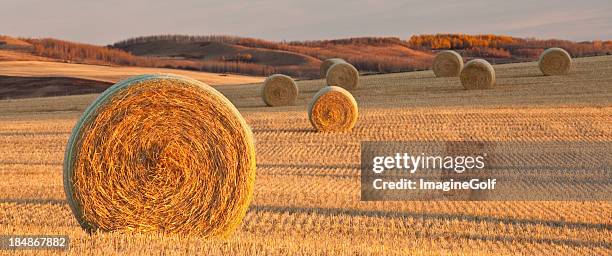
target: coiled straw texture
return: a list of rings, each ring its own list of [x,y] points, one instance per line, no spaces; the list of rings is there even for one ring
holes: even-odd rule
[[[308,106],[309,119],[312,125],[317,131],[326,132],[342,132],[351,131],[357,122],[358,116],[358,108],[357,103],[352,95],[343,88],[334,86],[327,86],[318,91],[313,98]]]
[[[64,163],[64,186],[69,204],[79,223],[88,231],[115,231],[156,232],[213,237],[228,237],[240,223],[251,200],[255,175],[255,154],[252,133],[237,109],[222,95],[212,88],[198,81],[182,77],[166,75],[145,75],[122,81],[109,88],[88,108],[75,127],[69,140]]]
[[[539,63],[539,67],[541,71],[544,75],[550,76],[559,75],[565,75],[571,72],[572,66],[572,61],[571,57],[569,53],[563,49],[559,48],[549,48],[543,52],[540,56]]]
[[[495,77],[495,71],[493,67],[485,60],[481,59],[475,59],[466,63],[465,67],[461,70],[460,78],[461,82],[465,89],[484,89],[491,88],[494,86],[496,78]]]
[[[433,61],[432,69],[436,77],[455,77],[459,76],[461,71],[463,67],[463,59],[459,54],[454,51],[449,50],[445,50],[437,54]]]
[[[290,77],[285,75],[280,74],[276,74],[269,77],[264,81],[263,90],[262,96],[265,103],[269,106],[281,106],[294,105],[297,99],[299,91],[297,85],[294,80]]]

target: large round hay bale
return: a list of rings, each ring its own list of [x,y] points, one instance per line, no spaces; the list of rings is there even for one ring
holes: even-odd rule
[[[321,78],[326,78],[327,72],[330,67],[334,64],[340,62],[346,62],[346,61],[340,58],[330,58],[332,59],[327,59],[322,62],[320,66],[320,74]]]
[[[251,200],[255,175],[255,154],[252,134],[247,124],[235,107],[221,94],[206,84],[187,78],[168,75],[144,75],[119,82],[107,90],[90,105],[77,123],[68,142],[64,163],[64,188],[71,208],[81,226],[88,231],[127,231],[198,235],[205,237],[228,237],[240,223]]]
[[[493,67],[485,60],[481,59],[475,59],[466,63],[460,74],[460,79],[463,86],[467,89],[483,89],[492,88],[495,83],[495,71]]]
[[[437,54],[433,61],[432,69],[436,77],[455,77],[459,76],[461,71],[463,67],[463,60],[461,56],[457,52],[449,50],[445,50]]]
[[[359,74],[357,69],[352,65],[346,62],[336,62],[328,69],[326,77],[327,83],[330,86],[337,86],[349,90],[357,88],[359,80]]]
[[[269,77],[264,81],[263,90],[262,96],[265,103],[269,106],[281,106],[294,105],[297,99],[298,93],[299,93],[298,88],[294,80],[290,77],[285,75],[280,74],[276,74]]]
[[[572,66],[572,61],[571,57],[569,53],[563,49],[559,48],[549,48],[543,52],[540,56],[539,63],[539,67],[541,71],[544,75],[550,76],[557,75],[564,75],[568,74],[571,70]]]
[[[346,90],[340,87],[332,86],[327,86],[318,91],[313,98],[308,106],[309,119],[312,125],[316,130],[324,132],[340,132],[352,130],[356,123],[358,116],[358,108],[357,103],[352,95]]]

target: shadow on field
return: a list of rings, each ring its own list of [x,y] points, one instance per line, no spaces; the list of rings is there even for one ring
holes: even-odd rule
[[[447,220],[456,221],[485,222],[502,223],[508,225],[542,225],[551,227],[570,228],[597,229],[611,231],[612,225],[600,223],[569,222],[549,220],[537,220],[515,219],[479,216],[448,214],[397,212],[378,211],[332,208],[304,208],[273,206],[252,205],[248,211],[254,211],[278,213],[295,213],[316,214],[330,216],[338,216],[342,215],[355,216],[380,217],[388,217],[425,219],[439,221],[443,221]],[[488,236],[476,234],[445,234],[435,235],[431,233],[417,233],[418,236],[427,237],[432,237],[447,238],[451,236],[464,239],[503,242],[537,243],[552,244],[558,244],[575,247],[602,247],[608,249],[612,248],[609,243],[587,241],[572,239],[561,239],[524,237],[514,237],[499,235]]]
[[[10,131],[8,132],[0,132],[0,136],[30,136],[34,137],[34,136],[38,137],[51,136],[57,136],[61,135],[63,136],[67,136],[71,134],[71,132],[66,132],[48,131],[44,131],[40,132],[36,131],[37,132],[23,131]]]
[[[319,164],[257,164],[258,169],[259,168],[285,168],[308,169],[326,169],[324,170],[333,169],[355,169],[359,170],[360,168],[360,164],[331,164],[327,165]]]
[[[274,132],[279,132],[298,133],[315,133],[316,131],[312,128],[300,128],[286,129],[280,128],[281,129],[264,128],[260,128],[258,129],[252,129],[252,132],[255,133]]]
[[[78,78],[66,77],[31,77],[5,76],[1,75],[0,78],[0,99],[17,99],[43,97],[58,96],[76,95],[100,93],[110,87],[114,83],[101,81]]]
[[[25,204],[46,205],[63,205],[68,203],[65,199],[46,199],[28,198],[22,199],[4,198],[0,198],[0,203],[4,203]]]
[[[527,78],[542,77],[546,77],[542,74],[540,73],[522,73],[517,74],[496,74],[496,78]]]
[[[63,162],[59,161],[13,161],[10,160],[6,161],[0,161],[0,164],[7,165],[63,165]]]
[[[568,246],[575,247],[581,247],[598,248],[602,247],[606,249],[610,249],[611,247],[610,243],[602,242],[588,241],[573,239],[562,239],[544,238],[522,237],[515,237],[499,235],[494,235],[488,236],[475,234],[471,235],[461,234],[451,234],[460,239],[465,239],[487,241],[497,242],[522,243],[531,243],[551,244]],[[439,235],[435,237],[448,237],[445,235]],[[422,234],[425,236],[432,236],[428,234]]]
[[[253,211],[277,213],[294,213],[315,214],[329,216],[341,216],[339,215],[359,217],[361,216],[370,217],[382,217],[405,218],[410,218],[439,221],[456,221],[483,222],[502,223],[508,225],[521,225],[525,226],[536,225],[541,225],[550,227],[567,228],[594,229],[612,231],[612,225],[603,223],[595,223],[569,222],[553,220],[539,220],[517,219],[493,217],[439,213],[398,212],[374,210],[344,209],[340,208],[306,208],[260,205],[251,205],[249,210]],[[490,237],[492,236],[466,235],[466,238],[501,241],[514,241],[521,240],[521,238],[512,238],[500,236]],[[605,246],[610,249],[610,245],[603,245],[599,243],[576,241],[580,244],[574,244],[570,243],[569,245],[580,246]],[[554,239],[540,239],[526,238],[525,241],[540,241],[543,243],[565,243],[566,240],[555,241]]]
[[[360,164],[334,164],[330,165],[308,164],[257,164],[258,171],[258,175],[285,176],[315,177],[345,178],[355,179],[359,179],[359,172]],[[268,169],[297,169],[301,170],[305,169],[326,170],[336,170],[340,169],[345,170],[354,170],[354,173],[342,174],[325,173],[293,172],[274,172],[270,173]]]

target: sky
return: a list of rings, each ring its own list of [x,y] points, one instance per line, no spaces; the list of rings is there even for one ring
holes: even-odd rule
[[[0,0],[0,34],[22,37],[50,37],[67,40],[102,45],[110,44],[130,37],[163,34],[209,35],[214,34],[243,36],[280,41],[331,39],[364,36],[392,36],[408,39],[412,34],[453,33],[479,34],[483,33],[500,34],[523,37],[568,39],[576,41],[593,40],[612,40],[612,0],[606,0],[457,0],[453,1],[441,0],[432,1],[426,0],[358,0],[346,1],[324,0],[297,1],[283,0],[252,0],[240,2],[225,0]]]

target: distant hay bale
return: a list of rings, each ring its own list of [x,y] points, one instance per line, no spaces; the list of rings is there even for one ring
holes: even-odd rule
[[[280,74],[276,74],[269,77],[264,81],[263,90],[262,96],[265,103],[269,106],[281,106],[294,105],[297,99],[298,93],[299,93],[298,88],[294,80],[290,77],[285,75]]]
[[[327,59],[322,62],[320,66],[320,74],[321,78],[326,78],[327,72],[330,67],[334,64],[340,62],[346,62],[346,61],[340,58],[330,58],[332,59]]]
[[[255,154],[252,134],[247,124],[235,107],[221,94],[211,87],[198,81],[182,77],[167,75],[144,75],[121,81],[104,92],[85,112],[74,128],[67,147],[64,162],[64,187],[69,204],[79,223],[87,231],[117,231],[160,232],[174,234],[196,235],[206,237],[227,237],[236,229],[245,214],[252,197],[255,174]]]
[[[357,88],[359,80],[359,74],[357,69],[352,65],[346,62],[337,62],[330,66],[327,72],[326,78],[328,86],[337,86],[349,90]]]
[[[466,63],[460,74],[460,79],[463,86],[467,89],[483,89],[492,88],[495,83],[495,71],[493,67],[485,60],[481,59],[475,59]]]
[[[543,52],[540,56],[539,63],[539,67],[541,71],[544,75],[550,76],[559,75],[564,75],[568,74],[571,70],[572,66],[572,61],[571,57],[569,53],[563,49],[559,48],[549,48]]]
[[[357,103],[352,95],[346,90],[340,87],[332,86],[327,86],[318,91],[313,98],[308,106],[309,119],[312,125],[317,131],[326,132],[342,132],[352,130],[356,123],[358,116],[358,108]]]
[[[461,56],[454,51],[449,50],[445,50],[437,54],[433,61],[432,69],[436,77],[455,77],[459,76],[463,67],[463,60]]]

